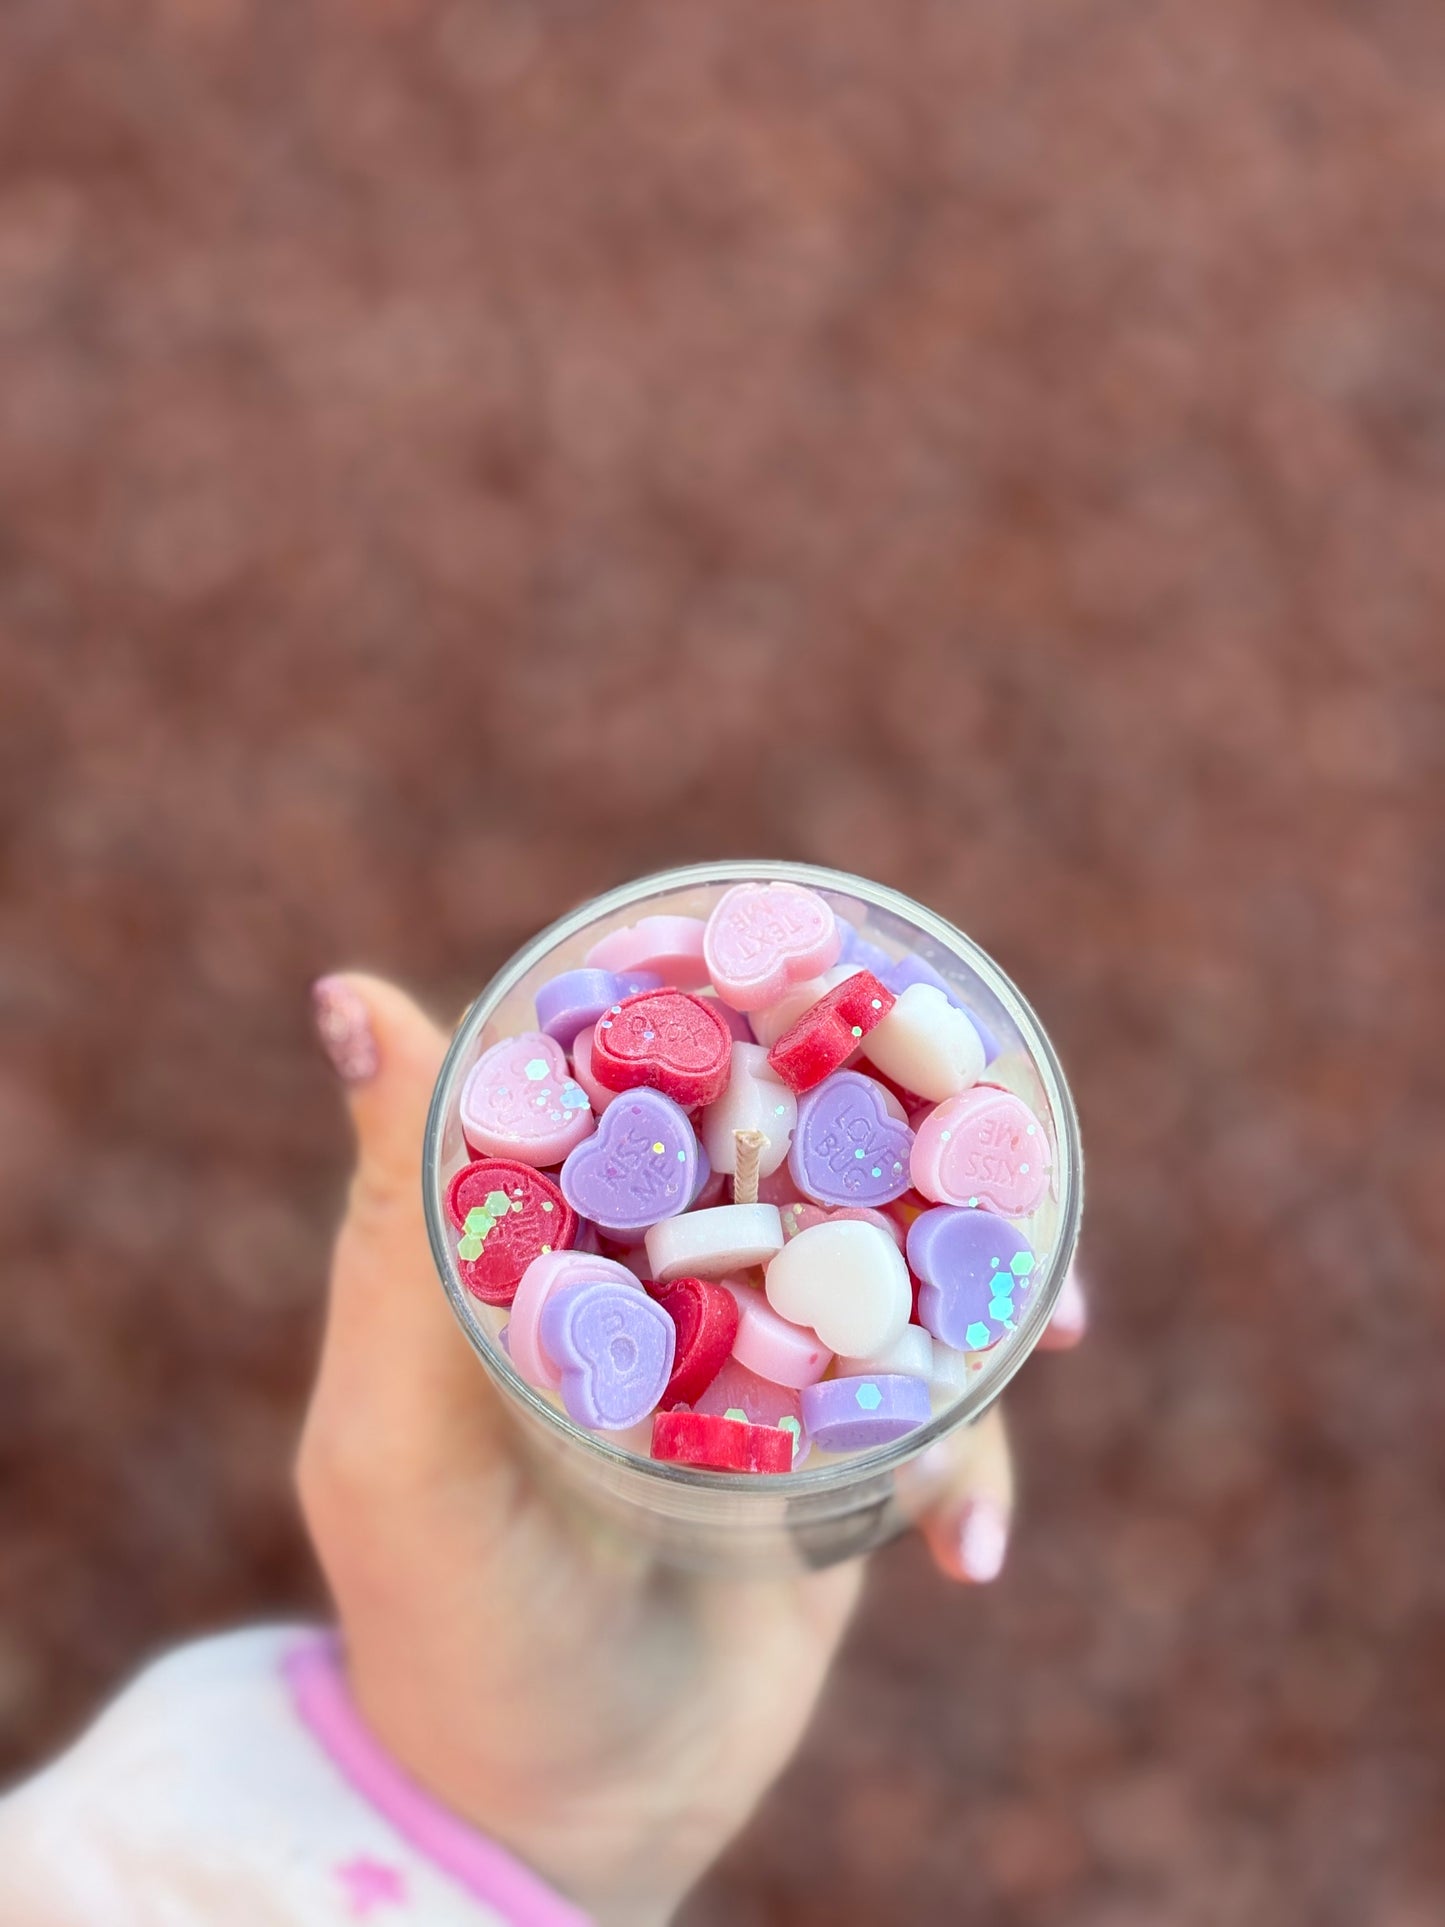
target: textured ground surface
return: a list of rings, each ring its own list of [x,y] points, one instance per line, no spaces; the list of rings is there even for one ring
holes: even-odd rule
[[[784,1788],[689,1911],[688,1926],[1423,1927],[1444,1911],[1441,1132],[1439,754],[1445,543],[1445,14],[1428,0],[957,0],[957,4],[645,4],[10,0],[0,13],[0,1045],[0,1491],[0,1727],[6,1768],[33,1761],[145,1652],[186,1632],[314,1598],[286,1484],[345,1152],[334,1091],[307,1034],[303,986],[321,967],[358,959],[405,976],[449,1013],[534,926],[596,887],[678,857],[763,851],[856,867],[933,901],[991,947],[1045,1013],[1073,1074],[1086,1129],[1098,1331],[1082,1359],[1036,1362],[1013,1399],[1028,1505],[1010,1574],[986,1597],[946,1592],[907,1544],[885,1555],[821,1724]]]

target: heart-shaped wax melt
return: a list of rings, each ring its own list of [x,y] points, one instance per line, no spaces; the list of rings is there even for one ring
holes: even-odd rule
[[[662,988],[664,980],[657,974],[647,971],[620,973],[586,968],[564,972],[542,984],[534,995],[539,1030],[568,1049],[581,1031],[591,1029],[612,1004],[644,990]]]
[[[913,1377],[881,1375],[859,1378],[838,1378],[807,1388],[803,1394],[804,1418],[815,1443],[826,1452],[860,1451],[894,1442],[932,1417],[928,1387]]]
[[[810,1328],[782,1317],[771,1305],[763,1292],[739,1278],[724,1278],[720,1284],[736,1301],[740,1321],[733,1343],[733,1357],[760,1377],[796,1389],[821,1379],[831,1363],[832,1352]]]
[[[783,1080],[799,1094],[813,1088],[842,1066],[893,1006],[893,996],[870,972],[856,971],[811,1005],[770,1049],[768,1061]]]
[[[877,974],[895,996],[900,996],[913,985],[923,984],[939,990],[952,1006],[968,1015],[978,1034],[984,1047],[986,1062],[991,1063],[1000,1055],[1000,1045],[991,1030],[978,1015],[965,1004],[957,990],[933,967],[915,953],[909,951],[902,958],[892,961]]]
[[[923,982],[906,987],[868,1038],[865,1050],[868,1060],[895,1083],[933,1103],[953,1096],[975,1083],[984,1071],[986,1060],[983,1042],[969,1015],[952,1005],[942,991]]]
[[[912,1182],[921,1193],[935,1202],[963,1206],[982,1206],[1008,1217],[1025,1217],[1039,1205],[1047,1190],[1051,1151],[1044,1129],[1028,1106],[1014,1094],[994,1086],[979,1085],[939,1104],[916,1132],[911,1159]]]
[[[792,1463],[796,1469],[808,1456],[810,1441],[802,1420],[799,1389],[784,1386],[755,1374],[734,1356],[722,1369],[704,1394],[695,1402],[694,1409],[703,1414],[742,1416],[749,1424],[781,1429],[790,1434],[794,1443]]]
[[[766,1295],[774,1310],[785,1320],[811,1327],[828,1349],[846,1356],[871,1357],[882,1353],[898,1339],[911,1316],[912,1292],[907,1265],[891,1238],[871,1224],[834,1220],[799,1233],[766,1265]]]
[[[679,990],[645,991],[615,1004],[596,1022],[591,1057],[591,1074],[612,1090],[627,1090],[642,1086],[658,1089],[686,1109],[713,1103],[726,1089],[733,1039],[724,1021],[707,1001]]]
[[[843,1358],[838,1360],[838,1375],[844,1377],[870,1377],[878,1374],[911,1377],[927,1383],[934,1377],[934,1343],[928,1331],[910,1322],[894,1344],[883,1354],[868,1358]]]
[[[604,1111],[593,1134],[570,1153],[560,1172],[561,1191],[574,1210],[606,1231],[637,1232],[687,1209],[698,1185],[699,1145],[684,1111],[657,1090],[642,1088],[626,1093]]]
[[[657,1460],[712,1470],[750,1473],[780,1473],[791,1469],[793,1445],[791,1435],[780,1430],[756,1426],[732,1417],[706,1415],[684,1409],[658,1413],[653,1420],[652,1455]]]
[[[833,911],[817,893],[788,882],[738,884],[728,891],[713,909],[705,928],[704,953],[710,980],[723,1001],[744,1012],[764,1008],[782,995],[789,985],[818,975],[836,962],[842,940]]]
[[[520,1161],[485,1157],[469,1164],[456,1174],[448,1188],[445,1207],[452,1222],[462,1234],[458,1247],[458,1269],[469,1293],[491,1306],[510,1304],[528,1267],[540,1255],[564,1251],[573,1243],[578,1228],[576,1216],[551,1178]]]
[[[671,915],[656,915],[642,918],[638,923],[609,932],[592,945],[585,957],[586,965],[623,975],[640,969],[655,973],[662,983],[686,990],[699,989],[709,981],[704,955],[705,924],[701,918]]]
[[[670,1281],[653,1281],[646,1288],[672,1319],[676,1330],[676,1347],[673,1371],[663,1396],[665,1406],[680,1402],[694,1404],[711,1383],[731,1355],[738,1328],[739,1309],[731,1293],[717,1281],[686,1277]]]
[[[569,1074],[565,1054],[553,1039],[539,1032],[525,1032],[495,1044],[476,1061],[463,1086],[459,1106],[463,1135],[475,1153],[515,1159],[537,1167],[558,1163],[595,1128],[593,1115],[585,1093]]]
[[[885,1093],[873,1081],[854,1071],[838,1071],[801,1099],[788,1163],[797,1186],[819,1204],[877,1206],[897,1198],[910,1187],[909,1163],[913,1139],[909,1127],[890,1116]]]
[[[989,1348],[1015,1326],[1033,1281],[1036,1259],[1031,1243],[1002,1216],[987,1210],[941,1206],[923,1213],[910,1227],[907,1238],[908,1263],[922,1282],[917,1301],[920,1324],[945,1344],[959,1350],[978,1351]]]
[[[589,1429],[624,1430],[646,1418],[658,1405],[671,1373],[675,1344],[675,1327],[665,1311],[643,1292],[616,1282],[573,1284],[549,1297],[541,1313],[539,1332],[542,1349],[558,1373],[563,1404],[574,1422]]]
[[[763,1263],[784,1245],[778,1207],[767,1203],[733,1204],[695,1210],[651,1224],[644,1241],[655,1278],[668,1280],[689,1274],[716,1278]]]
[[[729,1080],[723,1095],[706,1109],[701,1121],[701,1135],[714,1169],[733,1176],[736,1169],[736,1132],[760,1131],[765,1141],[759,1155],[759,1177],[771,1176],[786,1156],[797,1117],[797,1098],[768,1067],[766,1050],[759,1044],[733,1043]]]
[[[614,1283],[628,1289],[642,1290],[641,1282],[621,1264],[596,1254],[572,1250],[540,1255],[527,1266],[512,1301],[510,1321],[506,1328],[508,1352],[516,1369],[527,1381],[542,1390],[558,1390],[561,1376],[543,1349],[540,1340],[540,1317],[550,1297],[569,1286],[588,1283]]]
[[[809,979],[793,986],[766,1009],[754,1013],[751,1022],[758,1041],[770,1049],[805,1013],[831,990],[860,972],[863,966],[855,964],[839,964],[815,979]]]

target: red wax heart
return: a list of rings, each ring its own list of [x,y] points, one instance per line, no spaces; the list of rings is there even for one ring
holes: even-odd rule
[[[464,1231],[469,1213],[481,1209],[490,1221],[478,1229],[483,1249],[476,1258],[458,1258],[458,1268],[468,1291],[487,1305],[510,1305],[526,1267],[542,1253],[572,1248],[577,1234],[578,1219],[552,1179],[528,1165],[509,1159],[481,1158],[464,1167],[453,1178],[447,1192],[446,1210],[454,1226]],[[492,1210],[488,1201],[505,1197],[507,1210]]]
[[[687,1110],[715,1102],[726,1088],[730,1071],[732,1036],[729,1028],[707,1001],[673,988],[640,992],[615,1005],[599,1019],[594,1035],[591,1072],[605,1088],[621,1092],[643,1084],[655,1088]]]
[[[795,1092],[809,1091],[842,1066],[893,1006],[896,999],[871,972],[860,971],[835,986],[807,1010],[775,1043],[768,1056],[768,1063]]]
[[[753,1425],[724,1417],[681,1410],[654,1414],[651,1452],[654,1459],[708,1469],[733,1472],[778,1473],[792,1469],[793,1436],[780,1428]]]
[[[717,1281],[686,1277],[667,1282],[647,1282],[646,1289],[670,1316],[676,1329],[675,1365],[661,1402],[664,1407],[679,1403],[694,1404],[708,1388],[730,1356],[740,1321],[740,1308],[734,1295]]]

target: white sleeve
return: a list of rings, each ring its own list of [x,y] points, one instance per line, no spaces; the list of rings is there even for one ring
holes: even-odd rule
[[[501,1849],[435,1803],[385,1755],[352,1708],[333,1640],[306,1629],[260,1628],[206,1640],[172,1653],[144,1672],[61,1759],[0,1802],[0,1919],[10,1927],[351,1927],[358,1919],[376,1927],[587,1927],[586,1917]]]

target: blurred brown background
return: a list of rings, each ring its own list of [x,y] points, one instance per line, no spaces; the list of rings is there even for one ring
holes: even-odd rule
[[[0,1686],[4,1769],[32,1764],[153,1648],[198,1630],[317,1602],[287,1483],[346,1148],[336,1095],[307,1031],[307,980],[351,960],[397,973],[449,1015],[533,928],[595,888],[678,858],[755,851],[856,867],[933,902],[987,944],[1038,1004],[1071,1067],[1087,1134],[1096,1333],[1080,1358],[1035,1361],[1012,1400],[1028,1502],[1010,1571],[987,1595],[947,1591],[907,1543],[885,1554],[821,1722],[793,1773],[687,1914],[688,1927],[983,1923],[1042,1927],[1424,1927],[1445,1915],[1441,1044],[1436,1001],[1445,916],[1438,848],[1445,594],[1445,13],[1429,0],[1056,0],[407,3],[9,0],[0,15],[0,660],[4,722]]]

